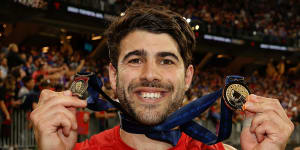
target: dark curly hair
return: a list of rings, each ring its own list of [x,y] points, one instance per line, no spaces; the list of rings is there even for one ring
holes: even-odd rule
[[[184,61],[185,68],[192,63],[192,51],[195,47],[195,37],[193,32],[191,28],[184,18],[178,14],[169,10],[162,6],[139,5],[137,6],[131,6],[125,11],[125,15],[120,17],[113,21],[107,30],[105,34],[107,38],[107,42],[109,50],[109,55],[112,65],[117,69],[118,60],[119,54],[119,48],[121,40],[127,35],[131,32],[138,30],[142,30],[147,31],[153,33],[167,33],[178,43],[179,47],[180,54]]]

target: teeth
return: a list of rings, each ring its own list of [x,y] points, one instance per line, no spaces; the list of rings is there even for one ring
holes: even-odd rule
[[[160,98],[160,93],[155,93],[155,97],[158,98]]]
[[[143,98],[150,98],[148,99],[152,98],[150,99],[160,98],[160,93],[159,92],[155,93],[142,92],[141,95]]]
[[[151,93],[150,96],[150,97],[155,98],[157,97],[154,97],[155,93]]]

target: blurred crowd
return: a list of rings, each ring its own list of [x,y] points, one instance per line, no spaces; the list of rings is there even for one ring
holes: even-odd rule
[[[64,39],[65,43],[60,47],[45,47],[41,50],[34,47],[29,48],[21,47],[13,43],[7,46],[1,47],[0,58],[0,116],[1,114],[0,121],[1,137],[9,137],[11,133],[10,131],[11,125],[15,122],[12,119],[12,114],[20,110],[27,112],[27,120],[29,120],[29,114],[37,105],[40,93],[44,89],[48,89],[56,91],[61,91],[69,89],[71,83],[76,72],[83,71],[90,71],[97,72],[100,78],[107,82],[108,78],[102,78],[100,70],[105,70],[95,64],[103,64],[102,60],[85,61],[84,55],[79,51],[74,51],[66,39]],[[78,114],[79,118],[85,122],[86,122],[90,119],[86,115]],[[27,127],[31,128],[31,123]]]
[[[198,29],[208,33],[239,38],[256,40],[263,42],[300,47],[300,16],[298,15],[300,12],[300,0],[219,0],[141,0],[137,1],[129,0],[111,0],[109,1],[103,1],[101,4],[102,11],[120,14],[128,6],[133,5],[141,1],[153,4],[163,5],[187,18],[189,18],[201,27]]]
[[[212,1],[208,0],[195,0],[191,1],[180,1],[179,5],[182,9],[176,9],[178,12],[187,18],[198,19],[208,24],[214,24],[219,32],[221,30],[217,28],[223,28],[231,31],[235,35],[239,34],[236,32],[247,32],[248,36],[252,36],[259,35],[264,36],[264,41],[270,41],[278,43],[286,44],[287,41],[284,41],[288,38],[295,38],[300,36],[300,22],[299,9],[299,4],[300,4],[298,0],[289,0],[285,1],[281,0],[229,0],[225,1],[221,0],[216,0]],[[170,8],[174,7],[171,4]]]
[[[0,65],[0,87],[1,93],[0,97],[1,111],[1,122],[2,126],[1,133],[4,137],[10,134],[5,132],[11,123],[11,115],[14,110],[21,109],[26,110],[28,114],[36,107],[41,90],[46,89],[61,91],[69,88],[75,73],[79,71],[92,71],[96,73],[99,78],[103,81],[104,85],[103,89],[110,97],[115,98],[114,94],[111,89],[109,84],[107,68],[108,60],[104,59],[93,60],[86,57],[78,51],[73,51],[72,47],[68,44],[64,44],[60,48],[56,47],[48,47],[47,50],[38,50],[34,48],[28,49],[20,48],[15,43],[2,48],[0,55],[1,64]],[[300,77],[294,74],[299,73],[300,67],[286,68],[283,60],[275,66],[271,63],[266,65],[265,73],[261,74],[256,71],[246,77],[251,92],[258,95],[279,99],[286,112],[290,118],[296,124],[300,124]],[[184,105],[204,95],[223,87],[225,77],[231,73],[221,68],[206,67],[210,69],[196,69],[191,89],[187,92]],[[115,110],[104,112],[90,112],[87,110],[79,110],[78,119],[83,126],[82,132],[84,135],[93,134],[118,124],[117,114]],[[220,101],[196,119],[202,121],[211,120],[217,128],[220,117]],[[236,112],[234,119],[234,123],[239,123],[243,118],[243,112]],[[88,122],[92,118],[93,123],[90,123],[90,127],[83,125]]]
[[[48,89],[56,91],[68,90],[76,72],[83,71],[94,71],[104,84],[103,90],[112,98],[116,98],[110,87],[107,69],[108,59],[94,59],[88,58],[84,52],[73,49],[66,37],[62,37],[63,44],[59,48],[58,46],[46,47],[39,49],[35,47],[21,47],[13,43],[6,46],[0,47],[0,129],[0,137],[9,137],[11,133],[10,130],[11,125],[14,121],[11,116],[14,111],[21,110],[25,111],[29,121],[29,114],[37,105],[40,92],[44,89]],[[162,4],[192,20],[198,20],[199,25],[204,25],[208,32],[212,32],[221,33],[223,31],[231,31],[224,34],[235,36],[241,35],[256,36],[262,36],[264,41],[269,41],[282,44],[288,44],[288,39],[300,39],[300,5],[300,0],[278,0],[274,1],[270,0],[227,0],[229,1],[215,0],[211,1],[207,0],[141,0],[149,3]],[[284,60],[275,65],[271,62],[265,65],[265,73],[260,73],[256,71],[246,76],[248,85],[252,93],[262,96],[279,99],[288,116],[296,125],[300,126],[300,64],[291,68],[286,68]],[[231,73],[221,68],[209,67],[202,69],[196,69],[191,88],[187,93],[184,102],[186,104],[200,97],[223,87],[225,77]],[[92,112],[86,109],[79,109],[77,116],[80,136],[79,139],[81,141],[91,135],[112,127],[119,123],[118,116],[115,110],[104,111],[100,112]],[[201,123],[210,121],[214,127],[218,128],[220,116],[220,100],[208,110],[196,119]],[[111,0],[102,2],[106,4],[103,10],[109,10],[115,13],[121,13],[125,7],[134,3],[134,0]],[[233,119],[234,124],[239,125],[244,117],[243,112],[235,112]],[[27,128],[32,128],[30,122]]]

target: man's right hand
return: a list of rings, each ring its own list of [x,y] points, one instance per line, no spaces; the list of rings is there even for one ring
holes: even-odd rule
[[[37,107],[31,114],[30,117],[32,121],[34,126],[35,138],[38,145],[38,150],[71,150],[74,146],[77,140],[77,129],[76,112],[76,108],[83,108],[87,105],[86,101],[81,100],[71,95],[73,94],[69,91],[60,92],[56,92],[48,90],[42,90]]]

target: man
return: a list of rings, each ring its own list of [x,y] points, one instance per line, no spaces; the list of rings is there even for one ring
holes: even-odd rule
[[[111,64],[109,66],[109,75],[111,86],[114,91],[117,95],[122,107],[129,115],[140,123],[146,125],[155,125],[161,123],[173,112],[181,107],[185,92],[187,91],[191,83],[194,71],[191,61],[191,52],[194,47],[195,39],[193,32],[185,20],[180,16],[175,13],[163,8],[156,8],[145,6],[143,7],[135,7],[130,8],[126,11],[124,16],[112,23],[107,32],[108,44],[110,51]],[[72,96],[71,91],[59,92],[53,92],[45,89],[41,94],[37,109],[32,112],[31,117],[34,123],[36,138],[39,149],[97,149],[213,149],[224,149],[222,143],[208,146],[183,134],[175,146],[165,142],[151,139],[142,134],[135,134],[127,132],[118,126],[94,136],[90,140],[75,145],[77,133],[77,126],[75,118],[75,108],[79,108],[86,107],[87,103]],[[247,115],[247,124],[242,133],[241,138],[241,144],[243,149],[284,149],[288,139],[294,128],[292,123],[287,117],[278,100],[251,95],[247,99],[246,107]]]
[[[19,49],[17,44],[13,43],[11,43],[8,47],[9,53],[8,51],[7,58],[7,62],[8,68],[11,68],[19,66],[23,64],[25,64],[25,62],[21,57],[19,54]]]
[[[0,68],[0,77],[1,79],[5,79],[7,76],[9,69],[8,71],[7,59],[8,58],[4,57],[2,59],[1,57]]]
[[[24,84],[20,89],[18,93],[18,98],[22,99],[25,96],[30,93],[30,92],[34,87],[35,83],[34,85],[34,81],[31,76],[25,76],[24,78],[23,76],[22,83]]]
[[[37,105],[38,98],[39,96],[38,91],[35,91],[34,89],[35,85],[34,80],[31,76],[26,76],[22,79],[22,83],[25,85],[21,87],[18,93],[18,98],[22,100],[23,104],[22,103],[21,108],[25,109],[26,110],[33,110]]]

